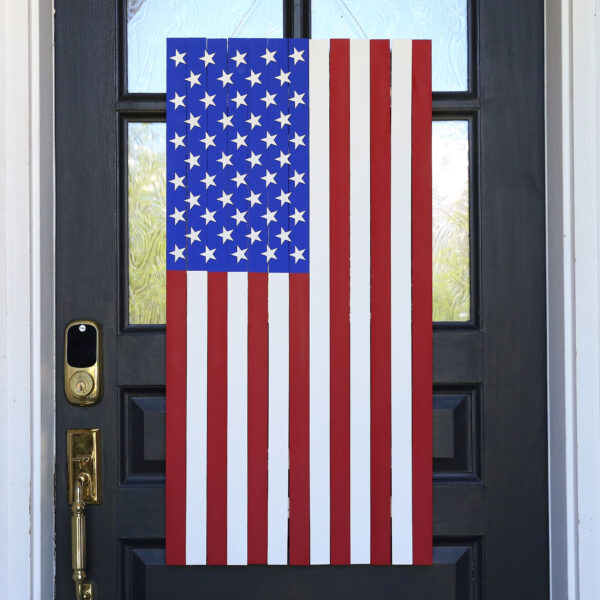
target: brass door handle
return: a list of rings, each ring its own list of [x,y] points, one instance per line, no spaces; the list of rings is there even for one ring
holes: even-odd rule
[[[67,450],[69,497],[72,512],[71,523],[72,565],[76,596],[77,600],[94,600],[94,584],[87,581],[86,564],[87,545],[86,540],[86,506],[90,504],[101,504],[100,433],[98,429],[67,430]]]
[[[89,484],[89,475],[83,471],[77,478],[74,483],[74,498],[71,506],[72,512],[71,523],[72,545],[72,559],[73,579],[75,583],[76,595],[77,600],[94,600],[94,590],[92,582],[86,582],[86,514],[85,516],[86,505],[83,499],[84,495],[84,488]]]

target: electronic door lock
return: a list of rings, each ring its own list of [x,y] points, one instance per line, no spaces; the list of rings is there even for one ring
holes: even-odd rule
[[[102,388],[101,383],[101,338],[99,325],[89,320],[78,320],[68,324],[65,331],[64,378],[65,393],[69,402],[81,406],[92,405],[100,400]]]

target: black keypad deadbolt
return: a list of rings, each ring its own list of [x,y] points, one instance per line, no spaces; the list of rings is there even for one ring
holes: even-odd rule
[[[64,364],[65,378],[65,393],[69,402],[79,405],[88,405],[96,403],[100,399],[101,379],[101,339],[99,327],[96,323],[86,320],[72,322],[68,324],[65,333],[65,360]]]

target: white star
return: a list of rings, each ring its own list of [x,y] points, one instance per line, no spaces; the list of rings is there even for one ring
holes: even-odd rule
[[[202,217],[201,218],[205,219],[205,225],[208,225],[209,222],[216,222],[214,216],[216,212],[217,211],[209,211],[207,207],[205,210],[205,214],[200,216]]]
[[[295,169],[294,171],[294,175],[289,179],[295,183],[295,188],[300,183],[305,184],[303,177],[304,177],[305,173],[298,173]]]
[[[297,64],[298,60],[304,62],[304,60],[303,56],[304,50],[299,51],[296,47],[294,47],[294,51],[293,53],[289,55],[289,57],[294,59],[294,64]]]
[[[300,135],[296,132],[293,139],[290,140],[291,143],[294,143],[296,149],[297,149],[299,145],[304,146],[305,146],[304,139],[305,135],[299,136]]]
[[[245,100],[247,96],[247,94],[241,95],[238,89],[236,97],[231,99],[232,101],[236,103],[236,108],[239,108],[240,104],[246,105],[247,107],[247,104]]]
[[[266,90],[264,98],[259,99],[265,102],[265,108],[268,108],[271,104],[276,105],[275,99],[276,95],[276,93],[272,94],[267,91]]]
[[[272,182],[274,185],[275,181],[276,173],[270,173],[268,169],[266,169],[265,175],[260,178],[265,181],[265,184],[267,188]]]
[[[247,176],[247,174],[240,174],[236,169],[236,176],[232,178],[231,179],[231,180],[236,182],[237,186],[236,186],[238,189],[241,184],[247,185],[245,179]]]
[[[291,192],[284,192],[281,188],[281,192],[280,195],[275,198],[280,201],[282,207],[285,203],[291,204],[291,203],[289,198],[291,194]]]
[[[184,104],[185,96],[186,95],[180,96],[179,96],[176,91],[175,94],[174,98],[170,100],[174,105],[174,107],[175,111],[178,107],[185,107],[185,102]]]
[[[184,259],[185,259],[184,255],[185,247],[181,248],[179,248],[175,243],[175,249],[169,253],[174,256],[176,262],[179,258]]]
[[[260,120],[261,116],[255,116],[251,111],[251,115],[250,118],[245,121],[250,124],[252,130],[253,130],[255,126],[261,126]]]
[[[296,91],[295,90],[294,95],[294,96],[290,98],[290,102],[294,102],[295,108],[297,108],[298,104],[305,104],[303,98],[305,94],[305,93],[300,94]]]
[[[190,245],[191,245],[196,241],[200,242],[199,233],[200,235],[200,230],[196,230],[192,227],[190,227],[190,233],[186,234],[186,237],[190,239]]]
[[[232,120],[233,119],[233,115],[229,115],[228,117],[224,111],[223,114],[222,118],[217,121],[222,124],[223,130],[225,130],[227,126],[228,127],[233,127]]]
[[[186,147],[184,141],[185,135],[180,136],[176,133],[175,132],[174,136],[175,137],[169,141],[174,144],[174,149],[176,149],[180,146]]]
[[[280,69],[280,74],[274,78],[280,80],[280,84],[282,87],[284,83],[291,83],[289,78],[290,72],[284,73],[282,69]]]
[[[174,219],[174,224],[176,224],[180,222],[180,221],[184,221],[185,223],[185,211],[181,210],[181,211],[176,208],[175,207],[174,211],[175,212],[169,216]]]
[[[295,223],[296,226],[298,222],[299,221],[306,222],[303,216],[305,212],[306,211],[299,211],[296,207],[295,210],[294,214],[289,216],[290,219],[294,219]]]
[[[204,178],[200,180],[201,182],[205,183],[205,189],[207,189],[212,186],[217,186],[214,182],[216,175],[209,175],[207,172]]]
[[[210,146],[216,146],[214,140],[216,136],[217,135],[214,135],[210,136],[206,131],[204,138],[205,139],[200,140],[201,142],[205,144],[205,148],[207,148]]]
[[[232,253],[232,256],[236,256],[238,264],[243,258],[243,260],[247,260],[246,254],[247,250],[247,248],[245,249],[241,249],[238,245],[237,248],[236,252]]]
[[[265,54],[261,55],[261,58],[264,58],[267,66],[270,62],[276,62],[275,55],[277,50],[271,51],[270,52],[268,48],[265,49]]]
[[[280,117],[276,119],[275,120],[280,123],[282,129],[285,125],[291,125],[290,120],[290,114],[284,115],[282,111],[280,111]]]
[[[205,111],[210,105],[215,106],[214,97],[215,99],[216,94],[210,95],[205,90],[205,94],[204,98],[200,99],[200,102],[203,102],[205,105]]]
[[[204,61],[206,67],[210,64],[215,64],[213,58],[215,55],[215,53],[209,54],[207,50],[205,50],[205,52],[204,56],[198,59]]]
[[[232,84],[233,83],[231,79],[233,73],[226,73],[225,70],[222,70],[222,75],[216,79],[222,82],[222,86],[224,87],[228,84]]]
[[[205,258],[205,262],[207,262],[212,259],[216,260],[214,253],[216,249],[210,249],[205,244],[205,251],[199,254]]]
[[[196,84],[200,85],[200,83],[199,79],[201,75],[202,74],[194,74],[193,71],[190,71],[190,76],[185,79],[190,83],[190,88],[193,88]]]
[[[251,226],[251,230],[249,234],[246,234],[246,237],[250,238],[250,245],[251,245],[256,241],[261,241],[260,236],[261,230],[255,231]]]
[[[276,259],[276,249],[271,249],[268,244],[267,244],[265,252],[263,252],[260,254],[266,257],[267,264],[271,259]]]
[[[186,64],[185,58],[186,52],[181,53],[177,50],[175,50],[175,55],[169,58],[174,61],[176,67],[180,64]]]
[[[238,150],[243,144],[243,146],[247,146],[246,142],[245,141],[247,137],[247,135],[245,136],[241,136],[239,132],[237,132],[237,137],[230,141],[236,143]]]
[[[275,238],[277,236],[280,240],[280,244],[282,244],[285,242],[291,242],[290,237],[291,230],[287,231],[285,231],[282,226],[281,229],[280,234],[276,234]]]
[[[295,260],[295,264],[300,260],[305,260],[305,258],[303,255],[305,251],[305,249],[300,250],[296,247],[298,246],[294,246],[294,252],[290,253],[290,257],[291,255]]]
[[[185,162],[189,164],[190,171],[194,166],[200,166],[198,162],[199,156],[201,155],[193,155],[190,151],[189,158],[185,159]]]
[[[246,53],[241,54],[239,50],[240,49],[236,50],[236,56],[232,57],[229,58],[235,62],[236,62],[236,68],[237,66],[238,68],[241,63],[246,64],[245,57],[248,54]]]
[[[229,230],[227,230],[224,225],[222,231],[222,232],[218,234],[217,235],[222,238],[222,242],[223,244],[227,241],[233,241],[231,234],[233,231],[233,229]]]
[[[236,209],[236,213],[235,215],[231,215],[231,218],[235,220],[237,225],[239,226],[240,222],[246,222],[245,214],[246,216],[247,211],[245,211],[241,212],[237,207]]]
[[[275,141],[276,136],[277,134],[273,135],[268,132],[266,132],[266,137],[260,139],[266,143],[266,148],[268,148],[272,145],[277,145]]]
[[[284,164],[290,164],[289,158],[291,153],[285,154],[280,149],[280,156],[274,159],[280,163],[280,168],[282,168]]]
[[[263,154],[255,154],[252,150],[251,152],[251,156],[245,159],[247,161],[251,163],[251,168],[252,168],[257,165],[261,165],[260,159],[262,155]]]
[[[198,122],[200,118],[200,116],[194,116],[190,111],[190,115],[188,119],[183,122],[187,123],[189,125],[190,131],[195,127],[200,127],[199,123]]]
[[[261,84],[260,77],[261,73],[256,73],[252,70],[251,69],[251,73],[248,77],[244,78],[249,81],[251,85],[252,88],[256,83]]]
[[[216,160],[221,163],[223,169],[227,166],[232,166],[231,157],[233,156],[232,154],[228,155],[226,155],[222,150],[222,157]]]
[[[277,221],[276,217],[275,216],[277,212],[278,211],[270,211],[267,207],[266,209],[266,213],[262,216],[266,221],[267,226],[273,221]]]
[[[199,195],[193,195],[190,191],[189,197],[184,201],[189,204],[189,209],[190,209],[194,206],[200,206],[199,202],[198,201]]]
[[[221,197],[217,199],[218,201],[222,202],[223,209],[226,205],[230,204],[233,205],[233,202],[231,201],[232,193],[227,194],[223,189],[223,191]]]
[[[184,176],[178,176],[175,172],[174,178],[169,182],[174,184],[174,188],[175,190],[179,188],[180,187],[184,187]]]
[[[245,199],[250,202],[250,206],[252,207],[256,204],[261,204],[260,199],[259,201],[260,193],[256,193],[252,191],[251,190],[250,194],[251,195]]]

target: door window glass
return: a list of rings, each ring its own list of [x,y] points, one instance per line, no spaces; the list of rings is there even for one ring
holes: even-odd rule
[[[165,324],[166,306],[166,286],[165,181],[166,163],[165,158],[165,123],[155,122],[129,122],[127,127],[128,139],[128,232],[129,324]]]
[[[129,122],[128,127],[128,213],[129,235],[129,324],[160,324],[165,322],[165,123]],[[438,321],[469,321],[470,315],[469,197],[469,154],[468,121],[434,121],[433,129],[433,320]]]
[[[433,90],[438,91],[467,91],[468,85],[467,1],[463,0],[319,0],[312,3],[312,38],[384,38],[432,39],[432,66]]]
[[[458,121],[434,121],[432,130],[433,242],[433,321],[470,321],[470,251],[469,228],[469,134],[468,120]]]
[[[197,36],[218,38],[239,37],[283,37],[283,0],[228,0],[222,3],[211,0],[128,0],[127,9],[127,69],[128,91],[135,93],[164,93],[166,89],[165,76],[166,70],[165,59],[166,37],[192,37]]]

